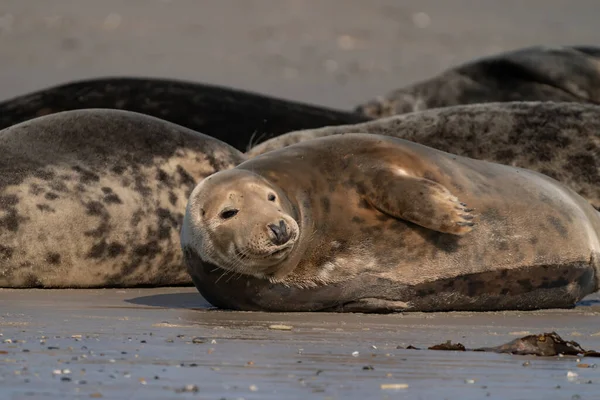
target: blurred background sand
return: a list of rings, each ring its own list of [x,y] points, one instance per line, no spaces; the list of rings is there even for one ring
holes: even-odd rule
[[[0,0],[0,100],[71,80],[102,76],[148,76],[174,78],[224,85],[332,107],[349,108],[371,97],[431,76],[447,68],[475,58],[530,45],[598,44],[600,7],[598,0],[316,0]]]

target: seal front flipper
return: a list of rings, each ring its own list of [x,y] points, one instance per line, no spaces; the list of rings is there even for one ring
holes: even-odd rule
[[[431,230],[458,235],[463,235],[471,231],[474,225],[472,211],[446,188],[442,185],[427,179],[407,175],[404,170],[397,171],[377,169],[368,173],[369,177],[365,179],[367,183],[365,190],[366,200],[374,207],[380,211],[393,217],[406,220]]]

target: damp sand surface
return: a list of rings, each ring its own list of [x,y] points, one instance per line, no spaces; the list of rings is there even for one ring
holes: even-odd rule
[[[161,289],[91,290],[0,290],[0,399],[88,398],[143,399],[200,398],[205,399],[474,399],[593,399],[600,390],[600,359],[587,357],[542,357],[487,353],[404,349],[410,345],[423,349],[449,340],[462,343],[468,348],[495,346],[528,334],[556,331],[566,340],[575,340],[587,349],[600,350],[600,295],[589,296],[576,309],[526,312],[454,313],[416,313],[384,315],[317,313],[273,313],[224,311],[214,309],[192,288],[165,288]]]

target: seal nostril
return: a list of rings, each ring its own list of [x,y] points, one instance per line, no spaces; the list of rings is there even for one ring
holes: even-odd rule
[[[288,234],[287,230],[287,226],[284,220],[280,220],[279,224],[279,228],[282,235],[286,240],[287,241]]]
[[[278,245],[285,244],[290,238],[286,223],[281,219],[278,224],[269,224],[268,227],[273,234],[273,243]]]

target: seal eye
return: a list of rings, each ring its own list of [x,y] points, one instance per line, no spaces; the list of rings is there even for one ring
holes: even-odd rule
[[[220,213],[220,217],[223,219],[229,219],[235,216],[239,211],[240,210],[234,209],[228,209],[230,210],[225,210]]]
[[[268,197],[268,201],[274,202],[276,200],[276,196],[273,194],[269,194]]]

